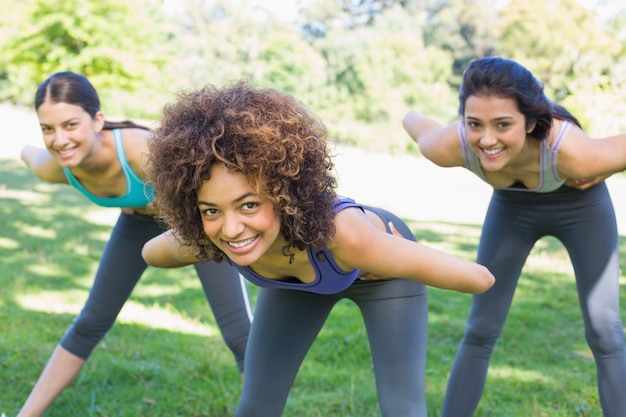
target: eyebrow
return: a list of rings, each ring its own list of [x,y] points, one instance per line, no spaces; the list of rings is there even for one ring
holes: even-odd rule
[[[503,117],[498,117],[494,119],[493,119],[489,121],[494,121],[496,122],[504,120],[511,120],[516,118],[512,116],[501,116]],[[471,116],[465,116],[465,119],[480,120],[481,120],[480,118],[473,116],[469,115]]]
[[[230,203],[232,204],[236,204],[252,196],[256,197],[256,194],[252,192],[248,192],[237,198]],[[199,205],[212,206],[217,206],[217,204],[200,200],[198,200],[197,204]]]
[[[65,124],[69,122],[80,120],[80,118],[78,117],[72,117],[68,119],[61,122],[61,124]],[[51,124],[47,123],[40,123],[40,126],[51,126]]]

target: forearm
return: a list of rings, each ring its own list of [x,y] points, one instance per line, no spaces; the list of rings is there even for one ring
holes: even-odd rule
[[[167,231],[146,242],[142,250],[142,256],[144,260],[148,265],[161,268],[177,268],[199,262],[201,261],[193,254],[194,248],[190,246],[183,245],[171,231]]]
[[[407,113],[403,119],[403,126],[412,139],[419,144],[421,139],[429,133],[441,129],[443,126],[439,123],[418,111],[412,110]]]

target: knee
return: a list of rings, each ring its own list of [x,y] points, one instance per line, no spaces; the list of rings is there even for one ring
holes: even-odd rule
[[[608,356],[624,351],[624,335],[622,322],[618,319],[612,319],[610,320],[598,320],[587,326],[585,335],[588,344],[595,356],[599,355]]]
[[[502,326],[500,323],[484,319],[469,320],[463,337],[463,344],[470,345],[480,346],[491,351],[496,342],[497,341],[502,330]]]
[[[71,332],[77,336],[82,338],[99,340],[105,335],[112,326],[116,318],[116,315],[104,314],[90,309],[84,308],[74,320],[71,327]]]

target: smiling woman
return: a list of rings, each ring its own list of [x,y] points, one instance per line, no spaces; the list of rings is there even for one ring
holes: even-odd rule
[[[414,110],[404,117],[404,128],[419,145],[423,155],[441,167],[466,167],[494,189],[482,230],[477,262],[488,267],[497,278],[493,289],[474,297],[465,332],[452,369],[441,417],[468,417],[473,415],[481,398],[491,354],[505,322],[521,270],[535,242],[544,236],[554,236],[566,246],[574,268],[587,341],[596,362],[599,397],[605,417],[622,417],[626,415],[626,398],[622,392],[626,382],[626,358],[619,300],[619,252],[615,212],[603,178],[626,169],[626,134],[592,140],[581,128],[577,119],[564,108],[548,100],[539,81],[524,67],[512,60],[496,57],[487,57],[471,62],[465,72],[459,96],[459,120],[446,127]]]
[[[150,265],[168,267],[208,260],[224,260],[237,268],[242,275],[259,287],[255,315],[246,352],[244,385],[235,416],[280,417],[299,366],[335,304],[346,298],[358,304],[366,325],[374,365],[379,402],[383,417],[426,417],[424,388],[428,303],[425,285],[471,293],[483,292],[493,284],[493,276],[483,267],[417,243],[408,226],[393,214],[378,208],[364,206],[349,198],[338,196],[326,128],[321,121],[292,96],[273,89],[256,89],[242,82],[222,88],[211,86],[181,94],[176,102],[165,107],[164,115],[152,141],[146,171],[155,193],[155,204],[171,230],[148,241],[142,254]]]
[[[77,375],[97,344],[113,325],[122,307],[128,299],[147,266],[141,257],[141,249],[146,241],[163,231],[147,207],[152,197],[150,188],[145,185],[142,161],[152,136],[150,129],[128,121],[116,123],[108,122],[101,111],[99,98],[95,89],[85,76],[71,72],[58,72],[50,76],[37,89],[35,105],[45,147],[26,145],[21,152],[22,159],[37,177],[47,182],[69,184],[98,206],[120,208],[119,216],[104,250],[90,293],[80,313],[72,323],[54,351],[41,375],[19,413],[19,417],[40,416]],[[235,358],[240,372],[243,372],[243,361],[251,317],[246,288],[236,270],[225,264],[210,262],[196,265],[196,269],[221,331]]]

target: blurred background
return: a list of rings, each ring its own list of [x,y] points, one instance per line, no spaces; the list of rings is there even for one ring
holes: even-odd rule
[[[30,109],[36,86],[54,71],[69,70],[85,74],[100,92],[104,112],[108,119],[127,118],[156,122],[163,106],[181,90],[244,79],[260,86],[270,86],[292,93],[324,120],[335,139],[341,143],[372,151],[395,154],[418,153],[399,123],[407,110],[414,108],[447,123],[457,116],[457,90],[462,72],[471,60],[488,55],[500,55],[518,60],[545,83],[547,96],[571,109],[593,137],[626,131],[626,6],[622,0],[290,0],[69,0],[51,2],[46,0],[0,0],[0,103]]]

